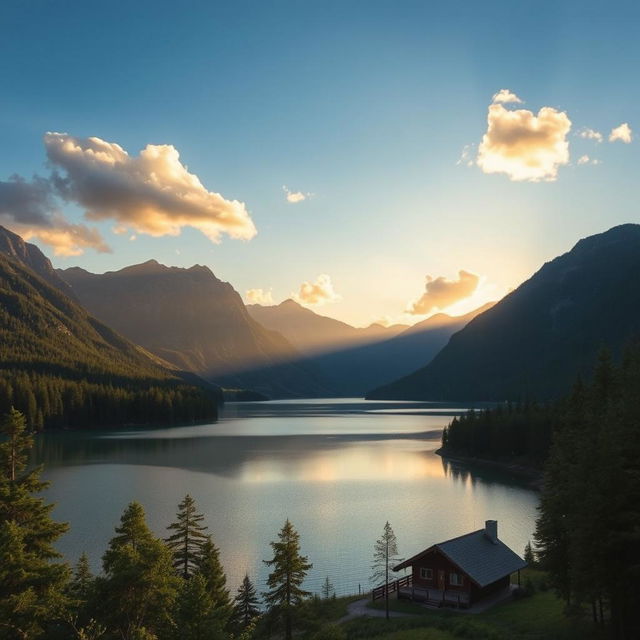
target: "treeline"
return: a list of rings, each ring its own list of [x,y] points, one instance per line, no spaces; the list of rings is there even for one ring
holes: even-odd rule
[[[139,380],[121,381],[117,384],[107,383],[93,383],[86,380],[74,380],[32,371],[17,373],[0,368],[0,413],[7,413],[12,406],[24,413],[30,426],[37,430],[66,427],[71,428],[88,428],[135,424],[157,424],[184,423],[217,418],[217,401],[213,391],[169,379]]]
[[[127,506],[102,558],[102,573],[94,576],[84,553],[73,569],[61,560],[53,545],[69,527],[50,518],[51,507],[38,494],[48,485],[39,480],[40,468],[27,469],[27,459],[34,442],[23,415],[13,408],[1,422],[0,461],[0,640],[98,640],[219,640],[279,637],[290,638],[301,631],[309,636],[339,639],[340,635],[319,636],[318,630],[328,631],[324,620],[335,594],[327,577],[319,599],[301,588],[311,564],[300,552],[299,535],[288,519],[271,546],[274,555],[264,563],[271,568],[262,602],[250,577],[246,574],[234,597],[230,596],[218,550],[192,498],[188,494],[178,506],[176,520],[169,525],[166,539],[157,538],[147,526],[143,507],[135,501]]]
[[[215,419],[219,394],[212,387],[182,378],[154,361],[151,356],[87,314],[79,305],[20,263],[0,254],[0,414],[5,414],[13,406],[25,413],[30,425],[38,429],[53,427],[107,426],[138,423],[173,423]]]
[[[442,452],[480,458],[512,459],[521,457],[529,464],[541,467],[548,454],[554,426],[562,416],[563,408],[562,403],[555,405],[542,405],[535,402],[508,403],[483,410],[472,410],[454,419],[442,432]]]
[[[628,639],[640,637],[640,623],[636,608],[640,600],[640,343],[628,346],[619,365],[614,365],[608,352],[602,351],[590,383],[576,382],[569,396],[548,405],[529,403],[501,406],[480,412],[471,412],[453,420],[443,433],[443,452],[502,459],[524,458],[537,463],[544,461],[544,481],[535,537],[537,547],[534,552],[543,569],[547,570],[557,591],[565,600],[569,611],[583,614],[586,608],[596,624],[606,627],[614,638]]]

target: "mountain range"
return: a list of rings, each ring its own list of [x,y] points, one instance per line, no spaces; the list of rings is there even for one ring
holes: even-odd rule
[[[77,267],[58,271],[59,275],[69,284],[79,300],[90,313],[134,342],[178,367],[194,372],[215,383],[227,388],[247,388],[270,396],[283,397],[313,397],[332,393],[323,383],[322,378],[279,333],[266,329],[249,315],[239,295],[230,284],[219,280],[207,267],[196,265],[190,268],[167,267],[153,260],[116,271],[96,275]]]
[[[454,333],[462,328],[478,314],[491,307],[493,302],[462,316],[456,317],[439,313],[410,327],[398,324],[387,327],[375,324],[365,328],[356,328],[334,319],[318,315],[292,300],[287,300],[280,304],[272,306],[249,305],[247,309],[255,319],[280,332],[316,367],[331,388],[338,390],[338,395],[360,397],[372,388],[412,371],[430,361]]]
[[[215,418],[219,391],[191,374],[182,372],[129,341],[93,317],[65,292],[68,285],[58,279],[49,261],[35,246],[24,243],[18,236],[0,226],[0,410],[5,413],[12,405],[27,413],[30,424],[40,428],[47,426],[107,425],[133,423],[187,421]]]
[[[547,263],[534,275],[490,309],[481,314],[453,336],[432,361],[413,373],[369,392],[366,398],[375,399],[473,400],[542,399],[554,397],[566,392],[578,374],[590,376],[599,350],[605,346],[617,357],[626,343],[640,334],[640,224],[625,224],[579,241],[572,250]]]

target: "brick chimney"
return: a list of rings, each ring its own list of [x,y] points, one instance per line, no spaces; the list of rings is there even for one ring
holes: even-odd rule
[[[487,520],[485,523],[485,534],[490,541],[494,544],[498,544],[498,522],[495,520]]]

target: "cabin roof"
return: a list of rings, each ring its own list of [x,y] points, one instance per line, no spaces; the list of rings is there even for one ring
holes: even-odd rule
[[[482,588],[520,569],[526,567],[526,563],[504,543],[498,539],[492,541],[487,535],[484,528],[437,544],[435,544],[394,567],[395,571],[411,566],[428,554],[437,550],[463,571],[474,582]]]

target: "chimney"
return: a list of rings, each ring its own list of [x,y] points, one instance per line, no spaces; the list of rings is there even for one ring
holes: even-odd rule
[[[498,537],[497,530],[498,524],[496,520],[487,520],[485,523],[485,534],[490,541],[494,544],[498,544]]]

